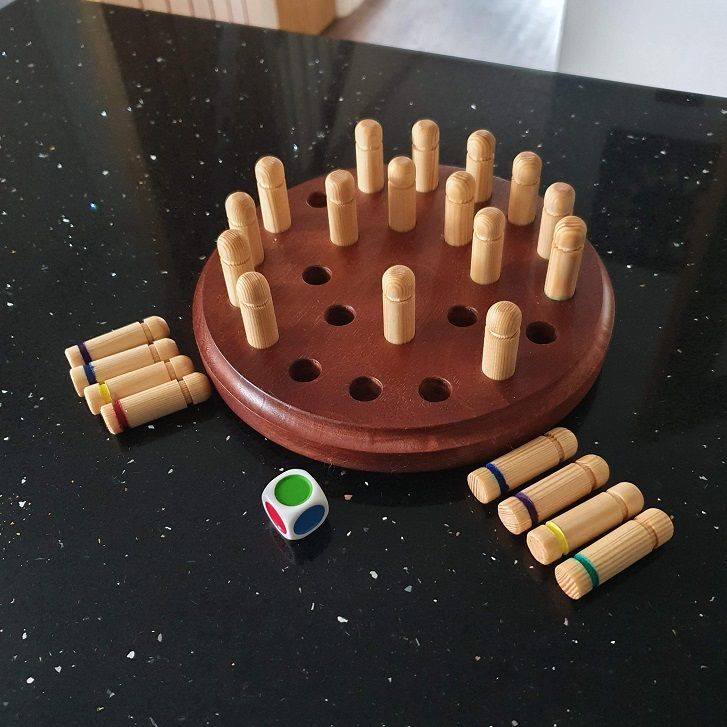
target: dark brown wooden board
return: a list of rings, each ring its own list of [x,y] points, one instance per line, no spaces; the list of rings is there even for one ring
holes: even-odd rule
[[[553,302],[542,293],[547,265],[536,253],[541,201],[535,223],[525,227],[506,225],[502,275],[496,284],[478,286],[469,277],[471,246],[452,248],[443,241],[444,191],[446,178],[455,168],[442,166],[438,190],[417,196],[417,226],[411,233],[395,233],[388,229],[386,191],[371,196],[358,192],[359,242],[341,249],[329,243],[323,176],[289,190],[293,227],[276,236],[261,229],[266,259],[258,269],[270,283],[280,334],[279,343],[263,351],[252,349],[246,342],[239,310],[229,304],[217,252],[212,253],[200,276],[194,297],[193,326],[204,366],[222,398],[239,417],[263,435],[289,449],[324,462],[359,469],[389,472],[423,471],[484,462],[556,425],[585,396],[599,373],[610,340],[614,316],[613,291],[606,270],[592,246],[587,243],[575,297],[567,302]],[[517,369],[510,381],[493,382],[481,373],[484,320],[488,307],[501,299],[518,303],[524,315]],[[393,264],[407,264],[416,274],[416,337],[410,344],[390,345],[383,337],[381,276]],[[351,384],[364,376],[381,383],[381,394],[373,400],[358,400],[351,395]],[[495,177],[491,205],[506,211],[510,183]],[[448,312],[459,305],[477,312],[474,325],[452,325]],[[290,375],[305,379],[314,365],[293,363],[310,359],[318,363],[321,373],[312,381],[296,381]],[[306,282],[311,276],[319,268],[330,270],[330,281],[317,285]],[[346,325],[332,325],[325,318],[344,319],[347,315],[334,305],[352,310],[354,319]],[[359,398],[371,392],[371,384],[357,385],[352,390]],[[554,342],[536,343],[554,331]]]

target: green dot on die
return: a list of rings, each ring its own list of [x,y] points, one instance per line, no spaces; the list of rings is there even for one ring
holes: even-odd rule
[[[275,487],[275,496],[278,501],[284,505],[289,506],[296,506],[306,501],[312,494],[312,486],[309,480],[302,475],[294,474],[285,477],[278,482]]]

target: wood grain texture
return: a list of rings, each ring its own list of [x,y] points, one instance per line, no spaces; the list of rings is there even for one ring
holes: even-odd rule
[[[415,165],[416,173],[416,192],[430,192],[436,189],[440,181],[439,164],[439,156],[440,134],[438,125],[430,119],[423,119],[416,122],[412,128],[412,159]]]
[[[550,256],[554,231],[556,225],[562,218],[573,214],[575,199],[575,192],[572,186],[563,182],[556,182],[548,187],[545,191],[538,239],[537,250],[539,256],[547,260]]]
[[[506,219],[504,213],[497,208],[487,207],[478,211],[474,218],[472,242],[472,252],[470,266],[470,277],[473,282],[483,285],[497,282],[501,274]]]
[[[247,342],[253,349],[266,349],[277,343],[279,336],[278,328],[269,284],[262,274],[255,272],[249,272],[240,276],[237,283],[237,296]]]
[[[415,183],[416,175],[414,163],[410,158],[403,156],[397,156],[391,160],[388,166],[388,220],[390,229],[397,232],[408,232],[416,226],[416,192]]]
[[[193,322],[201,357],[213,383],[232,410],[266,437],[306,456],[348,467],[391,472],[437,469],[491,459],[553,427],[582,399],[598,375],[610,338],[613,321],[613,292],[603,265],[590,244],[585,249],[578,293],[564,304],[547,300],[542,290],[547,264],[536,254],[537,226],[506,226],[502,274],[496,283],[482,287],[469,279],[470,247],[452,248],[443,241],[444,182],[454,168],[442,167],[437,192],[417,195],[417,227],[404,234],[389,230],[386,193],[358,194],[359,243],[340,249],[329,242],[326,208],[307,205],[310,194],[324,192],[324,176],[313,179],[289,190],[295,226],[277,236],[261,230],[266,259],[259,269],[270,282],[281,338],[273,347],[258,352],[246,345],[239,313],[229,305],[217,254],[213,252],[199,279],[194,298]],[[480,372],[484,316],[494,301],[512,299],[522,309],[523,321],[517,374],[505,382],[491,382]],[[416,336],[407,346],[391,346],[382,335],[381,275],[394,264],[408,265],[417,276]],[[383,386],[378,398],[359,402],[348,393],[352,381],[363,376],[377,378]],[[449,381],[451,393],[444,401],[427,401],[418,392],[423,380],[436,377]],[[320,376],[305,382],[292,380],[289,369],[298,359],[313,359],[320,363]],[[335,305],[348,306],[356,313],[349,325],[335,326],[326,322],[326,310]],[[538,344],[527,338],[528,325],[544,322],[551,326],[556,340]],[[506,210],[509,183],[495,177],[490,205]],[[452,325],[448,316],[455,305],[473,309],[476,325]],[[311,267],[321,273],[318,285],[305,282]]]
[[[467,145],[465,170],[472,175],[475,181],[475,203],[486,203],[492,195],[492,183],[496,141],[494,136],[490,131],[482,129],[474,132],[468,138]]]
[[[228,221],[228,227],[242,234],[246,239],[250,249],[253,266],[257,267],[264,260],[264,251],[262,246],[256,208],[253,198],[249,194],[239,191],[229,194],[225,201],[225,209]]]
[[[446,243],[454,247],[467,245],[471,242],[473,230],[475,182],[474,177],[465,171],[457,171],[448,177],[445,187],[445,204],[444,237]]]
[[[513,162],[507,217],[511,224],[522,226],[531,224],[535,218],[538,206],[538,197],[542,162],[539,156],[533,152],[526,151],[518,153]]]
[[[400,345],[410,342],[415,337],[415,276],[411,269],[402,265],[396,265],[389,268],[382,277],[383,325],[384,336],[389,343]]]
[[[360,190],[365,193],[372,193],[380,191],[384,185],[383,133],[381,125],[373,119],[363,119],[357,123],[354,134],[355,138],[357,182]]]
[[[283,232],[291,227],[291,218],[288,195],[283,164],[280,160],[272,156],[265,156],[258,160],[255,166],[255,173],[263,223],[265,230],[274,233]]]
[[[516,304],[510,301],[499,301],[489,308],[486,317],[481,372],[489,379],[495,381],[503,381],[512,377],[516,369],[522,318],[521,310]]]
[[[567,216],[559,220],[555,227],[544,287],[545,296],[556,301],[562,301],[570,299],[575,293],[581,265],[587,230],[585,222],[577,216]]]

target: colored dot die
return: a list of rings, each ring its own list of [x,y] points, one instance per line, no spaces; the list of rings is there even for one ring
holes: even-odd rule
[[[300,469],[292,469],[282,473],[273,479],[262,491],[262,504],[268,516],[279,532],[288,540],[298,540],[308,535],[320,526],[328,515],[329,508],[327,498],[316,480],[307,471]]]

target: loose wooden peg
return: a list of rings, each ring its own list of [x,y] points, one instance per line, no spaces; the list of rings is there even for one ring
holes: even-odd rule
[[[609,466],[600,456],[590,454],[580,458],[499,503],[498,514],[504,526],[513,534],[520,534],[535,525],[587,495],[593,490],[606,483],[609,476]]]
[[[389,343],[396,344],[405,344],[412,340],[415,334],[415,276],[411,269],[403,265],[395,265],[386,270],[382,278],[383,318],[384,324],[384,336]]]
[[[645,501],[641,492],[633,483],[621,482],[550,520],[528,532],[526,540],[531,553],[536,560],[544,565],[550,564],[584,544],[591,541],[633,517],[642,510]]]
[[[262,274],[255,272],[248,272],[239,277],[237,284],[237,294],[247,341],[250,346],[257,349],[263,349],[273,346],[279,339],[279,333],[270,288],[266,279]]]
[[[512,174],[508,207],[508,222],[520,226],[531,224],[534,220],[536,215],[538,195],[542,162],[539,156],[533,152],[525,151],[518,154],[513,161]]]
[[[483,285],[493,283],[500,279],[504,240],[505,216],[502,211],[494,207],[487,207],[478,211],[474,218],[474,227],[473,231],[470,276],[474,282]]]
[[[69,364],[73,367],[82,366],[98,359],[144,344],[149,344],[156,340],[167,337],[170,331],[166,321],[158,315],[145,318],[140,322],[135,322],[67,348],[65,354]]]
[[[278,158],[271,156],[265,156],[258,160],[255,166],[255,174],[264,228],[270,233],[280,233],[290,228],[291,220],[284,168],[283,164]]]
[[[222,232],[217,240],[217,248],[227,291],[229,302],[234,306],[238,306],[236,290],[237,281],[242,273],[254,270],[250,249],[247,239],[238,231],[229,229]]]
[[[107,379],[104,383],[99,383],[86,387],[83,393],[90,410],[95,415],[99,414],[102,406],[113,402],[131,395],[173,380],[178,380],[194,371],[194,365],[189,357],[180,355],[171,357],[168,361],[161,361],[127,373]]]
[[[457,171],[449,176],[446,183],[445,194],[444,239],[451,246],[465,246],[471,241],[473,232],[475,179],[468,173],[464,171]]]
[[[338,169],[328,174],[325,181],[330,239],[333,244],[341,247],[355,244],[358,239],[357,206],[356,201],[356,185],[352,174],[346,170]]]
[[[416,170],[416,192],[432,192],[438,187],[439,179],[439,127],[434,121],[427,119],[416,121],[412,128],[412,157]]]
[[[556,182],[548,187],[545,193],[537,246],[537,254],[544,259],[549,259],[555,226],[562,218],[573,214],[575,199],[575,191],[571,185],[563,182]]]
[[[358,188],[364,193],[370,194],[382,191],[384,184],[383,135],[381,124],[372,119],[363,119],[355,126],[356,167]]]
[[[572,298],[575,292],[581,265],[587,230],[585,222],[581,218],[574,216],[568,216],[561,219],[555,226],[550,257],[547,270],[544,289],[545,295],[552,300],[563,301]]]
[[[467,477],[468,486],[477,500],[482,503],[488,503],[531,480],[576,454],[578,443],[575,434],[566,428],[556,427],[473,471]]]
[[[69,373],[78,397],[83,396],[84,389],[88,386],[98,383],[102,383],[109,379],[141,368],[160,361],[164,361],[179,354],[176,343],[167,337],[148,344],[144,344],[70,369]]]
[[[405,156],[397,156],[391,160],[388,166],[388,217],[390,229],[399,232],[406,232],[412,230],[416,225],[416,173],[415,166],[412,160]]]
[[[264,261],[264,251],[261,238],[255,203],[251,195],[238,191],[230,194],[225,201],[225,207],[229,228],[242,234],[247,241],[250,248],[252,263],[256,267]]]
[[[577,600],[670,540],[674,532],[673,522],[666,513],[651,507],[590,545],[555,568],[556,581],[563,591],[571,598]]]
[[[487,202],[492,197],[493,171],[496,141],[494,136],[490,131],[482,129],[473,132],[467,140],[466,171],[472,175],[475,181],[475,203]]]
[[[142,425],[167,415],[184,409],[191,404],[198,404],[208,399],[211,393],[210,382],[204,374],[196,372],[184,376],[181,380],[174,380],[117,400],[102,407],[100,412],[109,432],[116,435],[127,429]]]
[[[520,309],[517,305],[509,301],[500,301],[491,306],[486,315],[486,320],[482,362],[482,371],[488,378],[498,381],[506,380],[514,374],[516,366],[522,316]]]

